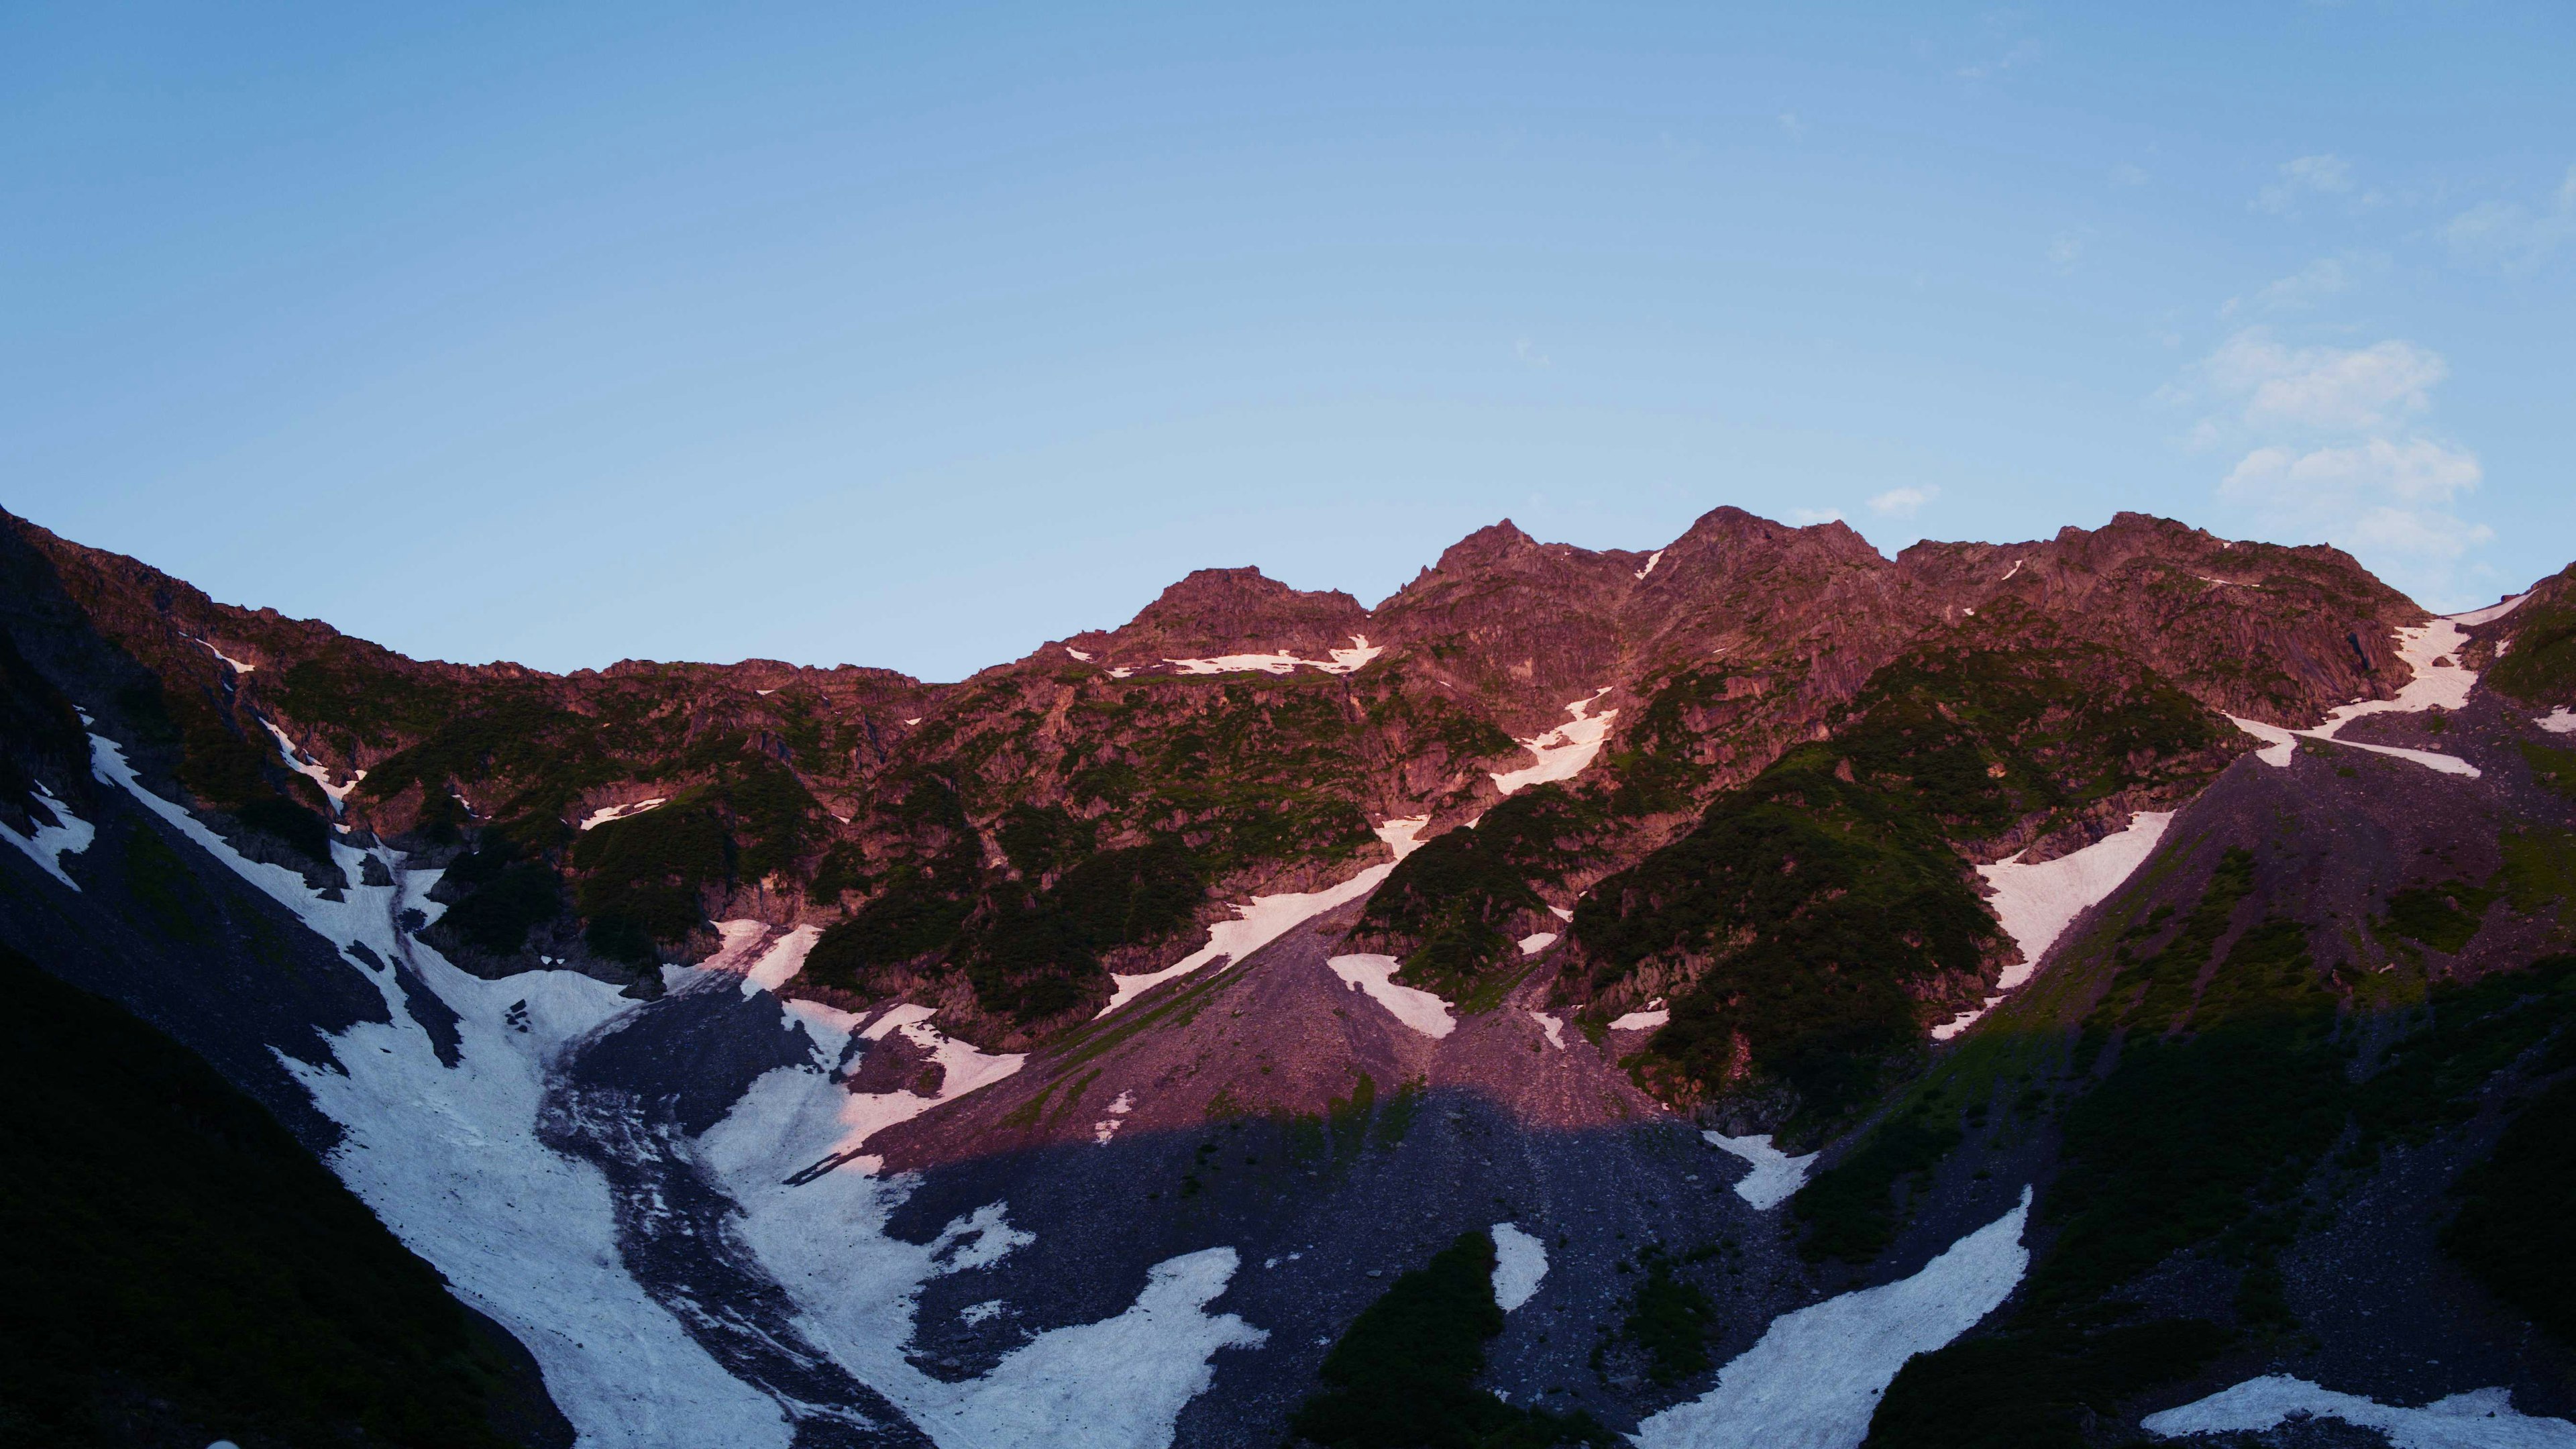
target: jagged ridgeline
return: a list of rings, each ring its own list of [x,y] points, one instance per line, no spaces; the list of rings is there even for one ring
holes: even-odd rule
[[[130,1195],[135,1150],[111,1150],[18,1204],[69,1267],[144,1285],[20,1357],[50,1426],[110,1412],[252,1441],[545,1442],[558,1437],[500,1323],[587,1443],[1032,1445],[1077,1422],[1101,1445],[1735,1443],[2066,1445],[2243,1429],[2262,1413],[2427,1414],[2546,1428],[2576,1407],[2576,1261],[2558,1246],[2576,1172],[2576,574],[2489,609],[2436,619],[2334,550],[2235,543],[2136,514],[2024,544],[1921,544],[1890,560],[1840,524],[1794,529],[1721,508],[1658,551],[1585,550],[1485,528],[1375,606],[1228,568],[1191,574],[1117,628],[1082,630],[953,684],[844,665],[623,663],[574,673],[415,661],[316,623],[240,607],[11,518],[0,534],[0,946],[134,1014],[29,987],[24,997],[151,1070],[45,1112],[129,1147],[179,1105],[167,1202]],[[267,1421],[225,1376],[245,1334],[221,1284],[277,1299]],[[354,1222],[295,1153],[319,1156],[395,1237]],[[256,1178],[275,1222],[199,1201]],[[349,1291],[281,1288],[338,1273],[385,1312],[351,1327]],[[169,1355],[146,1355],[130,1309],[174,1323]],[[131,1255],[77,1219],[158,1235]]]

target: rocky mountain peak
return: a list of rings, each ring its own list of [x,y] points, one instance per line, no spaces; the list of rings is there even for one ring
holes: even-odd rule
[[[1258,567],[1197,569],[1166,589],[1124,626],[1112,631],[1087,631],[1066,641],[1074,649],[1127,662],[1246,653],[1288,653],[1321,656],[1323,651],[1348,645],[1351,635],[1368,631],[1369,611],[1343,591],[1302,591],[1263,574]]]

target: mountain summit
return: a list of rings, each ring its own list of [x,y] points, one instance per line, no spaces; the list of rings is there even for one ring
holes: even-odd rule
[[[2208,1434],[2336,1444],[2323,1420],[2398,1443],[2576,1443],[2576,1262],[2561,1245],[2576,1136],[2576,569],[2484,610],[2436,619],[2334,549],[2236,542],[2137,513],[2023,544],[1922,542],[1890,561],[1839,522],[1798,529],[1720,507],[1659,549],[1592,551],[1484,527],[1375,608],[1233,567],[1192,572],[1118,628],[1082,630],[952,685],[872,669],[634,662],[570,674],[413,660],[0,517],[0,966],[23,974],[31,1100],[98,1126],[16,1136],[20,1241],[56,1245],[107,1305],[18,1350],[28,1420],[64,1441],[841,1445],[2091,1444]],[[85,1146],[178,1134],[170,1196],[207,1245],[177,1256]],[[278,1348],[243,1347],[240,1290],[191,1287],[213,1254],[251,1280],[373,1283],[389,1314],[311,1287],[274,1312]],[[312,1232],[239,1227],[215,1208],[251,1181]]]

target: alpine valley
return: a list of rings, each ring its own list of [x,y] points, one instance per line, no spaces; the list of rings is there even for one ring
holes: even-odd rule
[[[1080,631],[954,684],[865,668],[624,662],[568,675],[412,660],[312,621],[216,602],[182,581],[0,514],[0,1075],[0,1444],[540,1446],[1757,1446],[2576,1445],[2576,569],[2480,611],[2435,618],[2334,549],[2242,543],[2139,514],[2024,544],[1920,543],[1890,561],[1841,523],[1796,529],[1721,507],[1657,550],[1595,552],[1486,527],[1374,608],[1235,568],[1192,573],[1121,627]]]

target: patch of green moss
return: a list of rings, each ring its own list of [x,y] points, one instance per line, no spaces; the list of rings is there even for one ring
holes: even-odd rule
[[[2458,954],[2476,933],[2485,909],[2498,896],[2498,891],[2473,887],[2463,882],[2453,881],[2426,887],[2411,887],[2392,893],[2387,902],[2386,915],[2375,925],[2380,931],[2422,943],[2448,954]]]
[[[2563,795],[2576,799],[2576,749],[2566,749],[2526,741],[2519,744],[2520,751],[2538,782]]]

